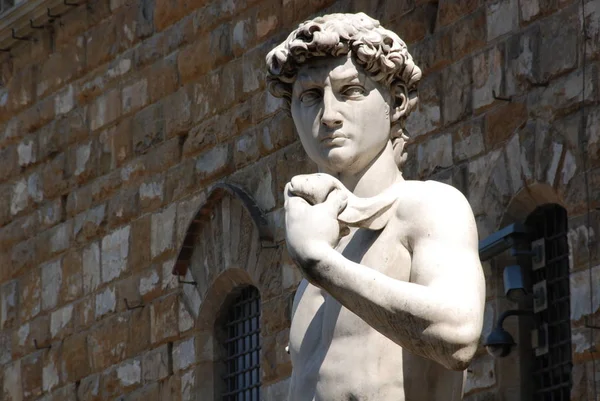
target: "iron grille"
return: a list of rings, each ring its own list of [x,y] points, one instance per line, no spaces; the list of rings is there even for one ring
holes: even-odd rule
[[[14,7],[15,3],[15,1],[13,0],[0,0],[0,14],[2,14]]]
[[[545,205],[535,210],[527,219],[527,224],[533,231],[534,239],[545,238],[545,266],[532,271],[532,284],[546,282],[547,307],[536,314],[538,321],[547,324],[548,332],[547,352],[534,357],[533,365],[534,395],[534,401],[557,401],[570,400],[572,362],[571,351],[570,304],[568,244],[567,239],[567,214],[565,209],[557,205]]]
[[[223,329],[226,336],[223,343],[226,354],[224,359],[225,371],[223,378],[225,385],[225,391],[222,396],[223,401],[260,401],[260,312],[260,295],[256,287],[246,287],[230,306]]]

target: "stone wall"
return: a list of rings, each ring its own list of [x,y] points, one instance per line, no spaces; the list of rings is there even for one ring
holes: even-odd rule
[[[289,117],[279,109],[283,103],[265,94],[264,55],[297,24],[317,12],[365,11],[405,38],[425,74],[420,91],[421,104],[407,125],[412,138],[406,177],[446,181],[464,192],[473,206],[482,238],[507,223],[522,220],[541,203],[561,203],[569,213],[574,366],[572,400],[590,400],[600,377],[597,345],[600,331],[583,328],[586,315],[599,325],[599,286],[589,286],[590,276],[597,283],[600,275],[596,234],[600,228],[600,113],[599,109],[600,9],[598,1],[538,0],[342,1],[316,0],[94,0],[72,9],[45,31],[35,31],[35,40],[0,55],[0,395],[0,401],[47,400],[205,400],[211,390],[213,350],[212,325],[229,290],[241,284],[255,284],[261,291],[263,306],[263,393],[266,400],[282,400],[291,366],[285,351],[291,295],[300,278],[282,247],[282,186],[296,173],[316,170],[303,153]],[[467,374],[467,400],[519,399],[518,359],[500,362],[489,359],[482,350]],[[199,281],[197,287],[179,283],[171,272],[189,225],[201,208],[210,219],[203,229],[221,225],[221,233],[239,230],[240,236],[199,236],[187,279]],[[207,206],[214,182],[229,181],[245,188],[265,214],[274,240],[261,242],[245,210],[234,197],[224,196]],[[489,280],[485,330],[508,305],[501,295],[498,268],[492,262],[484,265]],[[204,249],[215,237],[220,239],[212,257]]]

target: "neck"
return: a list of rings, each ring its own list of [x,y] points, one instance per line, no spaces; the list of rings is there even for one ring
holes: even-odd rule
[[[388,141],[386,146],[368,165],[358,172],[342,172],[334,174],[344,185],[348,189],[357,196],[365,198],[374,196],[384,191],[393,185],[404,180],[401,172],[395,162],[392,144]]]

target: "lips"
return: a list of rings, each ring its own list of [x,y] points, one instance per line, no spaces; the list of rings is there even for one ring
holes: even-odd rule
[[[340,132],[337,132],[323,136],[320,140],[320,142],[325,143],[331,143],[342,142],[342,140],[347,139],[347,136]]]

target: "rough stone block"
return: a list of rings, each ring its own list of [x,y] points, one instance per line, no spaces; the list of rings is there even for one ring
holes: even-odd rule
[[[452,136],[449,134],[443,134],[420,144],[417,149],[417,153],[418,173],[419,177],[426,177],[437,169],[450,167],[453,163],[452,152]]]
[[[164,99],[163,104],[165,123],[166,137],[169,138],[186,133],[190,128],[192,120],[192,105],[191,98],[189,95],[192,89],[191,85],[188,87],[184,87]]]
[[[174,242],[174,234],[176,215],[176,205],[174,204],[161,212],[152,215],[151,234],[151,254],[152,258],[155,258],[166,252],[173,250],[175,245]]]
[[[4,284],[0,288],[0,328],[4,329],[12,326],[17,321],[18,301],[18,281],[14,280]]]
[[[3,382],[3,400],[10,401],[23,401],[22,373],[21,368],[21,360],[18,360],[4,367]]]
[[[91,105],[89,113],[90,127],[93,132],[115,121],[121,115],[121,104],[120,93],[118,89],[112,89],[96,99],[94,103]]]
[[[62,357],[62,347],[56,347],[50,349],[47,353],[44,358],[42,370],[42,388],[44,392],[49,392],[58,387],[61,382],[59,370],[60,366],[60,361]]]
[[[102,270],[102,281],[105,283],[117,278],[126,270],[129,251],[130,226],[125,226],[105,236],[102,240],[101,258]]]
[[[486,128],[485,135],[485,141],[487,149],[491,149],[505,142],[514,135],[515,131],[526,124],[528,117],[526,104],[514,102],[509,102],[498,107],[486,114],[485,121]]]
[[[409,116],[407,121],[408,135],[412,138],[432,132],[441,127],[441,109],[439,92],[440,80],[439,74],[433,74],[426,77],[419,85],[419,98],[418,107]]]
[[[100,385],[100,374],[95,374],[83,378],[80,383],[77,389],[77,399],[83,401],[102,401],[102,393]]]
[[[132,310],[130,317],[130,326],[129,335],[130,341],[128,345],[128,356],[130,357],[138,355],[150,348],[151,342],[151,308],[147,307]]]
[[[65,336],[69,335],[73,328],[73,304],[69,304],[53,312],[50,317],[50,334],[53,339],[59,339]]]
[[[578,7],[573,7],[553,17],[548,21],[540,25],[540,59],[539,63],[540,75],[544,81],[568,71],[572,70],[577,67],[578,60],[579,46],[578,42],[581,37],[580,30],[581,30],[579,17],[580,11]],[[561,57],[556,57],[557,53],[561,53]]]
[[[100,325],[96,326],[89,334],[88,339],[88,350],[93,371],[97,371],[102,370],[125,359],[127,350],[129,327],[129,320],[127,315],[119,315],[102,320]]]
[[[110,18],[105,20],[86,33],[86,65],[87,69],[92,69],[107,61],[118,53],[119,47],[115,45],[118,41],[118,22],[117,18]]]
[[[512,37],[506,42],[507,70],[505,75],[506,81],[506,89],[507,95],[513,95],[522,93],[529,88],[531,84],[541,81],[538,77],[539,51],[540,34],[538,29],[530,29],[520,35],[516,35]]]
[[[82,255],[83,281],[83,288],[84,294],[88,294],[94,291],[99,285],[101,281],[100,252],[100,248],[98,243],[94,242],[84,249]]]
[[[449,124],[458,120],[471,112],[471,65],[470,60],[465,60],[454,64],[443,71],[442,76],[443,87],[442,94],[442,108],[444,119],[444,124]]]
[[[50,262],[41,266],[41,274],[42,296],[41,304],[43,310],[47,310],[52,309],[57,306],[59,293],[62,282],[62,271],[61,260]]]
[[[257,160],[259,156],[259,151],[257,143],[256,134],[255,130],[253,129],[241,135],[237,138],[234,145],[233,160],[236,169],[251,163]]]
[[[176,91],[179,85],[179,80],[177,68],[177,59],[173,56],[159,61],[150,67],[147,72],[148,80],[148,89],[149,101],[153,103]]]
[[[500,0],[487,4],[487,38],[488,42],[498,37],[514,30],[518,27],[518,9],[517,0]]]
[[[474,392],[480,390],[494,386],[496,383],[495,366],[495,362],[494,358],[488,355],[484,355],[475,359],[474,360],[469,367],[465,387],[464,394],[466,395]]]
[[[184,48],[179,53],[177,63],[179,70],[179,75],[181,80],[184,84],[191,81],[196,77],[203,75],[214,68],[215,64],[214,55],[211,54],[210,49],[210,35],[202,35],[196,40]]]
[[[88,349],[87,333],[76,333],[64,339],[63,345],[61,365],[60,369],[62,370],[65,381],[74,382],[79,380],[86,376],[90,373],[90,365]]]
[[[128,393],[138,387],[141,383],[141,364],[139,360],[129,360],[116,367],[104,372],[102,379],[103,385],[103,390],[104,398],[111,398]]]
[[[489,106],[495,102],[494,93],[498,96],[502,96],[503,68],[503,50],[497,46],[485,52],[477,55],[473,57],[473,91],[472,98],[474,111],[479,111]]]
[[[174,344],[173,349],[173,368],[175,372],[178,372],[189,368],[196,363],[195,337],[190,337],[190,338]]]
[[[438,4],[437,24],[441,26],[449,25],[460,19],[466,15],[476,10],[479,5],[479,0],[441,0]]]
[[[143,154],[156,145],[165,139],[165,123],[162,106],[159,102],[159,104],[154,104],[142,110],[135,115],[132,122],[132,126],[133,134],[132,138],[133,142],[133,149],[136,154]]]
[[[484,144],[482,128],[482,120],[475,120],[466,123],[457,128],[452,134],[453,135],[454,153],[454,157],[457,162],[463,161],[478,155],[484,151]]]
[[[149,383],[161,380],[165,378],[170,374],[169,369],[169,345],[166,344],[150,351],[144,355],[142,360],[143,376],[144,383]]]
[[[107,314],[112,313],[116,311],[116,303],[115,288],[108,287],[103,291],[96,295],[95,310],[95,315],[96,319],[100,319]]]
[[[75,106],[75,94],[74,90],[73,85],[69,85],[68,87],[64,89],[57,93],[54,97],[54,115],[59,116],[66,114],[72,110]]]
[[[140,277],[139,282],[139,292],[143,299],[144,303],[147,303],[160,294],[160,277],[158,272],[156,268],[153,268],[147,272]]]
[[[36,162],[37,160],[37,144],[36,137],[27,137],[17,146],[18,162],[21,167],[25,167]],[[12,149],[14,150],[14,146]]]
[[[154,301],[150,307],[151,327],[151,341],[153,344],[165,342],[175,338],[178,336],[178,324],[177,320],[178,314],[178,299],[177,295],[170,295]]]
[[[139,196],[137,188],[125,188],[111,198],[108,204],[108,223],[109,227],[114,227],[126,223],[139,214]]]
[[[70,249],[63,258],[62,265],[62,281],[59,296],[60,303],[69,302],[78,299],[82,294],[83,289],[82,270],[82,256],[81,251],[74,249]]]
[[[105,214],[106,206],[103,204],[81,213],[75,217],[73,227],[73,236],[78,243],[83,243],[96,236],[102,231],[102,226],[105,221]]]
[[[216,146],[199,156],[196,160],[195,170],[198,176],[198,179],[202,181],[207,181],[215,178],[227,172],[230,167],[231,162],[231,158],[228,145],[226,144]]]
[[[600,291],[595,285],[590,289],[589,281],[590,279],[590,270],[583,270],[577,272],[571,273],[569,278],[570,282],[570,294],[571,298],[570,303],[571,310],[570,312],[571,320],[578,321],[582,319],[585,315],[589,315],[597,312],[600,308]],[[594,266],[591,273],[592,282],[598,282],[600,279],[600,266]],[[590,304],[590,299],[592,300],[591,305]]]

